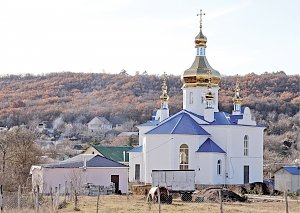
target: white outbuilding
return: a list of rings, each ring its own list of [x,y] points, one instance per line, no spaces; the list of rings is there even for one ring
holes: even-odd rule
[[[300,193],[300,167],[296,166],[285,166],[283,167],[282,167],[274,173],[275,183],[275,189],[282,192],[287,191],[291,193],[295,193],[296,192]]]
[[[37,165],[32,166],[30,172],[32,175],[32,187],[35,188],[39,186],[40,191],[43,193],[50,193],[51,187],[54,192],[55,187],[59,187],[62,193],[65,189],[66,182],[69,188],[72,181],[73,186],[81,189],[84,185],[89,184],[97,185],[105,187],[109,187],[113,185],[116,193],[128,193],[128,166],[126,166],[113,160],[104,157],[99,155],[87,154],[81,154],[72,158],[56,163]]]

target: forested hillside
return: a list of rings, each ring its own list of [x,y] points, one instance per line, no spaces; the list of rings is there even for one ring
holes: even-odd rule
[[[35,76],[31,75],[17,75],[1,76],[0,81],[0,126],[12,126],[24,124],[32,127],[43,121],[53,122],[58,117],[67,123],[86,123],[97,115],[104,116],[114,124],[120,124],[128,121],[132,122],[141,123],[149,119],[153,109],[160,106],[159,97],[161,93],[161,76],[143,74],[129,75],[123,70],[120,74],[92,73],[56,73]],[[299,75],[286,75],[283,71],[274,73],[266,73],[261,75],[251,74],[239,77],[243,105],[251,107],[258,123],[266,126],[265,143],[265,160],[280,161],[295,159],[299,155],[300,145],[299,131],[300,121],[299,107],[300,103],[299,88]],[[237,76],[223,76],[220,86],[219,105],[221,111],[232,112],[232,98],[234,94],[234,87]],[[180,76],[169,75],[167,81],[170,100],[169,106],[172,115],[182,109],[182,96]]]
[[[146,74],[131,76],[124,72],[119,74],[110,74],[56,73],[45,75],[36,76],[30,75],[21,76],[15,75],[5,76],[0,78],[0,125],[9,127],[14,125],[27,124],[34,120],[45,121],[52,121],[61,114],[66,122],[86,122],[96,115],[101,115],[106,117],[114,123],[121,123],[129,119],[138,121],[139,123],[149,119],[151,112],[155,107],[159,107],[159,96],[161,92],[161,80],[160,76]],[[300,100],[299,93],[299,76],[291,76],[285,75],[282,71],[277,73],[268,73],[260,75],[250,74],[245,76],[239,77],[243,99],[243,105],[248,106],[256,112],[258,116],[257,119],[268,120],[276,120],[280,114],[285,114],[289,116],[293,116],[298,112]],[[229,113],[232,109],[232,100],[236,78],[233,76],[222,77],[220,93],[220,109]],[[182,97],[180,76],[171,76],[168,76],[168,87],[170,99],[170,103],[171,115],[182,108]]]

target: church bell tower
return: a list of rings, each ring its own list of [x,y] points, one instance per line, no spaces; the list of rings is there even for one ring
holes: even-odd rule
[[[200,32],[195,38],[196,57],[193,63],[189,69],[185,70],[181,77],[183,85],[182,89],[183,91],[183,109],[193,112],[199,115],[204,116],[204,112],[208,105],[209,104],[209,108],[214,110],[213,111],[218,113],[218,97],[219,83],[221,79],[221,76],[219,72],[211,67],[206,58],[206,47],[207,39],[204,35],[202,31],[202,16],[206,14],[201,11],[200,9],[200,13],[196,15],[200,17]],[[208,85],[211,94],[211,98],[207,99],[207,91]]]

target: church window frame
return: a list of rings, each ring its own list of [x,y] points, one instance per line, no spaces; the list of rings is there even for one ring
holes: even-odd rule
[[[182,144],[180,145],[179,156],[179,169],[182,170],[188,170],[189,166],[189,148],[187,144]]]
[[[222,173],[222,162],[220,158],[217,162],[217,175],[221,175]]]
[[[246,135],[244,137],[244,156],[249,156],[249,137],[250,136]]]
[[[194,100],[193,93],[194,92],[190,92],[189,97],[189,103],[192,104],[193,104],[193,98]]]

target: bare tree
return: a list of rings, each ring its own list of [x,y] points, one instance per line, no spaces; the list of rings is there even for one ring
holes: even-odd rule
[[[30,130],[23,127],[14,127],[1,134],[0,144],[1,166],[2,177],[7,176],[11,177],[8,179],[9,183],[5,183],[4,187],[10,187],[10,190],[17,190],[17,185],[25,185],[28,177],[30,168],[31,166],[40,162],[40,151],[34,143],[36,137]]]

